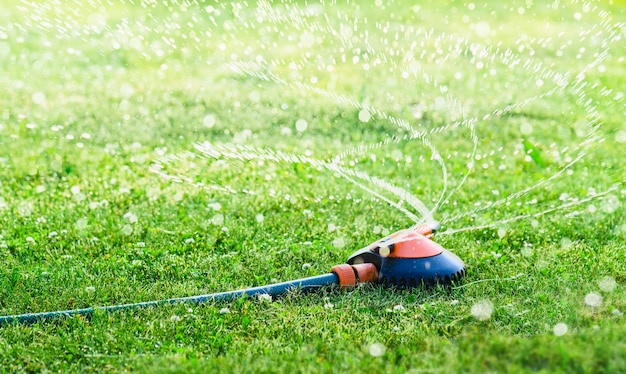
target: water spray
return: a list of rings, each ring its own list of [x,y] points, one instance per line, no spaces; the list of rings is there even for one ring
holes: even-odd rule
[[[315,291],[323,287],[337,285],[343,288],[350,288],[362,283],[375,283],[402,288],[427,287],[438,285],[448,286],[465,276],[465,266],[461,259],[432,240],[433,235],[439,227],[438,223],[420,225],[394,233],[355,252],[348,258],[347,263],[332,267],[328,274],[246,289],[210,294],[119,305],[69,310],[4,316],[0,316],[0,326],[13,323],[30,324],[75,316],[89,317],[98,311],[110,312],[181,303],[198,304],[206,302],[229,301],[244,297],[257,297],[264,295],[276,297],[295,289],[307,292]]]

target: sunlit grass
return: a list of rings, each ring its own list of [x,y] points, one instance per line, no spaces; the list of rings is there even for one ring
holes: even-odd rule
[[[171,5],[57,6],[45,10],[39,3],[10,2],[0,10],[0,182],[0,311],[2,315],[134,302],[229,290],[325,273],[351,253],[386,234],[413,224],[408,216],[334,172],[303,162],[269,162],[242,157],[202,158],[194,143],[233,144],[251,147],[256,154],[279,151],[325,161],[344,154],[341,165],[387,181],[421,199],[429,209],[449,195],[434,216],[446,223],[436,240],[463,258],[470,273],[456,289],[394,290],[373,286],[303,295],[297,292],[270,304],[242,300],[227,304],[179,305],[29,326],[7,326],[0,328],[0,367],[7,371],[136,371],[333,372],[338,370],[475,372],[496,371],[626,372],[623,341],[626,292],[624,188],[623,111],[624,62],[616,25],[603,27],[602,20],[623,18],[623,10],[606,4],[566,4],[554,11],[551,4],[476,4],[452,2],[416,6],[406,2],[331,5],[271,4],[280,15],[291,8],[298,17],[273,23],[267,17],[260,28],[242,27],[258,19],[260,10],[242,3],[224,3],[210,11],[206,5]],[[529,59],[572,80],[566,90],[552,74],[540,82],[532,66],[510,66],[495,52],[510,49],[523,61]],[[431,132],[427,138],[445,162],[447,181],[426,140],[362,108],[375,108],[419,131]],[[573,88],[574,76],[606,50],[607,57],[585,72],[585,102]],[[172,183],[151,171],[151,165],[161,162],[165,172],[186,176],[194,183]],[[414,208],[370,181],[357,179],[407,210]],[[304,19],[328,28],[305,35],[296,20]],[[594,133],[588,124],[595,108],[603,124]],[[530,97],[538,99],[503,113],[492,113]],[[490,227],[444,235],[446,230],[462,230],[483,224]],[[477,116],[471,126],[449,124]],[[546,184],[516,196],[521,190],[547,180]],[[236,70],[241,62],[253,62],[247,71]],[[406,43],[417,29],[416,46]],[[454,191],[473,164],[464,185]],[[161,157],[179,155],[168,163]],[[580,154],[581,160],[566,168]]]

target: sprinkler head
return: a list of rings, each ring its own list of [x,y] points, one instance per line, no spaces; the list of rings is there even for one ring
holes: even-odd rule
[[[348,258],[347,263],[351,265],[370,263],[374,264],[378,271],[378,283],[402,287],[426,287],[438,285],[449,285],[463,277],[466,272],[463,261],[458,257],[435,242],[431,238],[433,234],[439,227],[438,223],[421,225],[394,233],[354,253]]]

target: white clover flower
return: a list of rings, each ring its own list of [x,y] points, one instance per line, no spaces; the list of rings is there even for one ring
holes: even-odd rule
[[[406,311],[405,307],[403,305],[399,304],[398,305],[394,305],[393,310],[394,312],[398,312],[401,313]]]

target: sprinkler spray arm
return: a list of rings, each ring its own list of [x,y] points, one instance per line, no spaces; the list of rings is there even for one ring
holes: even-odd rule
[[[251,297],[263,295],[279,296],[293,289],[312,291],[329,285],[339,285],[343,288],[353,287],[358,283],[374,282],[400,287],[426,287],[438,284],[448,285],[465,275],[465,267],[460,259],[430,239],[439,225],[425,224],[399,231],[353,253],[348,259],[347,264],[337,265],[327,274],[269,285],[234,291],[129,304],[69,310],[4,316],[0,316],[0,327],[12,323],[30,324],[48,321],[63,317],[80,316],[87,317],[92,315],[97,311],[109,312],[158,306],[166,304],[187,303],[196,304],[214,301],[230,301],[245,296]]]

